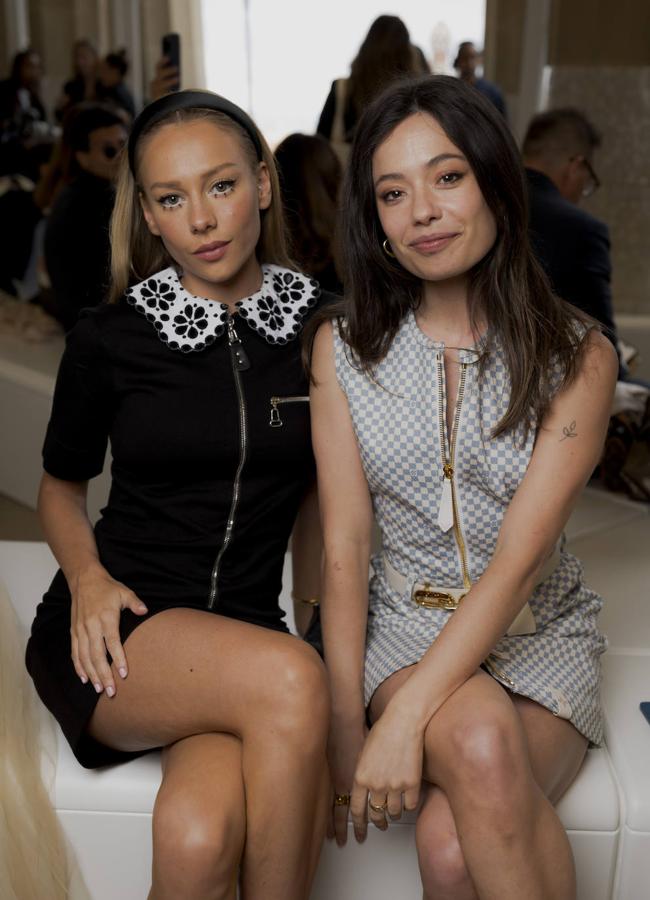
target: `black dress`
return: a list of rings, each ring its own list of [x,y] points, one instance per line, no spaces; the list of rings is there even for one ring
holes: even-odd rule
[[[329,297],[308,277],[274,266],[265,266],[262,290],[239,304],[238,315],[230,316],[226,306],[190,295],[182,287],[174,270],[170,268],[129,290],[124,301],[85,311],[68,338],[60,369],[43,453],[45,470],[58,479],[80,482],[100,474],[109,438],[113,457],[111,494],[94,531],[101,560],[110,575],[133,590],[149,608],[144,618],[123,610],[120,621],[121,640],[151,615],[174,606],[201,609],[285,632],[287,628],[278,602],[285,551],[299,505],[316,474],[311,447],[307,379],[301,364],[299,334],[308,316]],[[27,666],[44,703],[57,718],[79,762],[89,768],[139,755],[118,752],[91,739],[84,731],[98,698],[91,683],[83,685],[74,671],[70,655],[70,592],[60,570],[38,607],[27,649]]]

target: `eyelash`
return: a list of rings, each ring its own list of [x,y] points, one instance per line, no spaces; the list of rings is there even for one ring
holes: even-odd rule
[[[443,187],[455,185],[464,177],[464,173],[460,172],[449,172],[442,175],[439,180],[442,184]],[[403,193],[400,189],[392,189],[381,195],[381,200],[385,203],[390,205],[398,201]],[[454,179],[450,181],[446,181],[443,179]]]
[[[229,195],[235,187],[235,179],[223,179],[214,183],[210,189],[211,192],[220,187],[221,189],[216,191],[215,195],[221,197]],[[179,195],[170,193],[157,199],[158,204],[164,209],[173,209],[178,207],[182,204],[182,199]],[[170,202],[175,200],[179,202]]]

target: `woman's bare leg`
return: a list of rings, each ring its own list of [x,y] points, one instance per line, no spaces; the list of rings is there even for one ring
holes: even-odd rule
[[[132,750],[169,745],[192,735],[225,732],[239,737],[242,747],[242,770],[246,796],[246,843],[243,868],[242,895],[246,900],[302,900],[309,895],[310,852],[315,836],[324,831],[324,823],[314,822],[322,785],[329,702],[324,668],[315,651],[297,638],[198,610],[172,609],[158,614],[140,625],[125,642],[130,674],[125,681],[118,680],[116,697],[101,696],[89,727],[93,737],[117,749]]]
[[[235,900],[239,866],[243,851],[246,833],[245,795],[242,772],[242,747],[238,738],[225,734],[200,734],[181,740],[167,748],[163,754],[163,780],[157,796],[153,814],[153,859],[151,900]]]
[[[567,836],[547,797],[555,803],[577,775],[588,743],[569,722],[556,718],[549,711],[524,698],[512,697],[485,673],[479,672],[452,696],[437,713],[427,729],[425,743],[425,777],[438,787],[429,790],[419,816],[416,833],[425,896],[445,900],[467,900],[526,896],[557,900],[575,897],[575,871]],[[377,717],[411,670],[405,669],[380,686],[373,700],[372,714]]]

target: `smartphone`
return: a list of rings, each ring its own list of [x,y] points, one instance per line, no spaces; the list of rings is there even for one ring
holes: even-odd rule
[[[642,713],[650,725],[650,702],[640,702],[640,709]]]
[[[177,33],[168,33],[162,37],[162,55],[167,58],[169,65],[176,67],[179,73],[178,80],[168,89],[175,91],[180,90],[180,35]]]

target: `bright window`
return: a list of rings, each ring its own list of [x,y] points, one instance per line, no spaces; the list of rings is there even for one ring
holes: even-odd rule
[[[436,58],[436,71],[450,71],[458,44],[464,40],[474,41],[480,49],[483,45],[485,25],[485,0],[400,0],[399,11],[394,12],[375,0],[245,0],[226,6],[213,0],[202,0],[205,65],[207,87],[231,99],[250,111],[270,143],[275,145],[292,131],[313,132],[332,81],[349,73],[349,67],[372,21],[380,14],[398,14],[407,25],[413,42],[421,48],[431,65]]]

